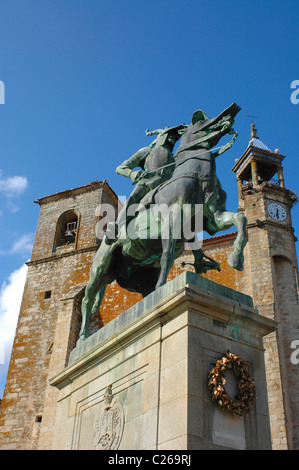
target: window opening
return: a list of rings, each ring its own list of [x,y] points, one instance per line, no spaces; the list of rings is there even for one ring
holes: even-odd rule
[[[77,233],[78,229],[78,217],[75,212],[71,210],[66,212],[62,214],[57,223],[55,239],[54,244],[54,252],[56,247],[68,245],[75,243]]]

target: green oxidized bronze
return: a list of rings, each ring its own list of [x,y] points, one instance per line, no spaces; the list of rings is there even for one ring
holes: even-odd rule
[[[131,178],[132,183],[136,185],[117,220],[119,225],[125,215],[127,224],[131,218],[127,215],[130,205],[140,203],[144,196],[151,191],[167,180],[171,178],[174,168],[175,161],[172,153],[175,143],[180,139],[180,133],[186,126],[183,124],[172,128],[158,129],[151,132],[147,129],[145,134],[149,136],[155,135],[159,136],[152,142],[150,146],[138,150],[134,155],[117,167],[116,172],[121,175]],[[138,167],[142,170],[135,171],[133,170]]]
[[[202,208],[202,229],[212,235],[236,225],[237,233],[232,252],[229,256],[228,263],[237,270],[243,270],[243,253],[246,242],[246,219],[243,214],[226,211],[226,195],[216,175],[215,159],[229,149],[238,135],[233,129],[234,118],[241,109],[234,103],[211,120],[201,109],[194,112],[190,125],[181,124],[177,126],[153,131],[145,131],[148,136],[157,135],[156,139],[147,147],[141,149],[117,168],[117,173],[130,178],[135,187],[115,223],[108,224],[107,230],[94,259],[82,306],[82,324],[79,340],[85,339],[88,334],[88,322],[90,315],[98,311],[107,285],[116,280],[120,286],[128,290],[140,293],[145,296],[166,283],[168,274],[175,260],[183,253],[186,241],[191,243],[194,259],[193,267],[198,275],[210,269],[221,269],[218,263],[204,255],[197,238],[194,234],[188,238],[182,230],[182,221],[188,221],[193,227],[198,217],[198,207]],[[216,149],[217,142],[226,134],[234,135],[229,143]],[[165,215],[158,210],[163,206],[177,209]],[[176,143],[180,139],[180,145],[173,156],[173,150]]]

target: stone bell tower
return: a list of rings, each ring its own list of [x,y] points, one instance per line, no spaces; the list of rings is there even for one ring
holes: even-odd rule
[[[248,220],[247,236],[248,240],[245,255],[246,291],[252,296],[254,303],[260,314],[278,322],[276,330],[264,340],[269,404],[273,449],[299,449],[299,382],[298,365],[292,363],[292,345],[299,337],[298,272],[294,233],[291,217],[291,209],[296,200],[296,195],[285,187],[282,163],[285,157],[281,155],[279,149],[272,151],[259,139],[254,123],[252,123],[249,145],[233,167],[238,182],[239,210],[244,212]]]
[[[98,181],[79,187],[40,198],[36,201],[41,207],[31,259],[27,264],[28,268],[27,276],[1,409],[0,426],[0,449],[15,449],[30,450],[51,448],[56,411],[57,391],[49,386],[49,378],[65,365],[78,337],[81,321],[80,304],[88,278],[90,266],[94,255],[99,245],[95,229],[99,217],[97,210],[100,204],[108,203],[117,210],[118,198],[106,181]],[[91,329],[97,329],[119,312],[110,309],[110,318],[94,317],[94,326],[90,325]]]

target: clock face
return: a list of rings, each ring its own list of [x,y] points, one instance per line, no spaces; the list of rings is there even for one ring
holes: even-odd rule
[[[275,202],[272,202],[268,204],[267,209],[268,213],[272,219],[276,220],[277,221],[283,221],[286,219],[287,215],[287,213],[284,207],[280,204]]]

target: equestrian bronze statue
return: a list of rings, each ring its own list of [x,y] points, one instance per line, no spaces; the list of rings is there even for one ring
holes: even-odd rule
[[[211,120],[202,110],[195,111],[189,125],[184,124],[154,131],[146,131],[147,135],[157,135],[156,140],[150,145],[141,149],[117,168],[117,173],[130,178],[135,187],[115,222],[109,224],[94,259],[82,304],[82,324],[79,341],[84,340],[88,335],[88,323],[90,315],[98,312],[103,298],[106,286],[116,280],[120,286],[130,291],[141,293],[143,297],[162,286],[166,283],[168,274],[176,258],[182,255],[186,243],[190,244],[194,257],[194,269],[199,275],[210,269],[220,269],[220,264],[204,255],[197,237],[198,219],[202,222],[200,229],[211,235],[230,228],[234,225],[237,229],[237,236],[228,259],[229,266],[242,271],[244,258],[243,253],[246,242],[246,218],[242,213],[226,211],[226,195],[216,174],[216,158],[230,148],[237,136],[233,128],[234,118],[241,109],[234,103]],[[216,147],[220,139],[227,134],[233,135],[231,141],[220,147]],[[179,146],[173,155],[173,148],[179,140]],[[189,230],[184,229],[189,223]]]

